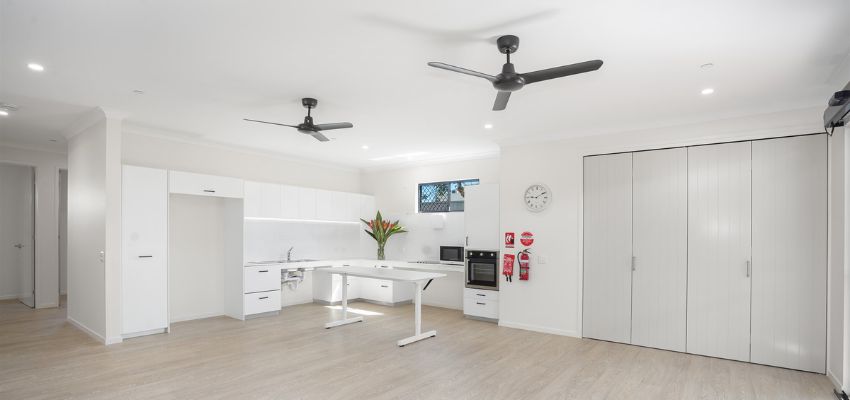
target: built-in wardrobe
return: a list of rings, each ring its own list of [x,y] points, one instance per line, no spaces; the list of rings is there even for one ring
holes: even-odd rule
[[[827,137],[821,134],[593,156],[584,158],[583,239],[583,337],[824,373],[826,356],[827,216]]]

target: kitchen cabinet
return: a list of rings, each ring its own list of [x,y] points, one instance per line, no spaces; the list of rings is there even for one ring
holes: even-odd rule
[[[300,188],[295,186],[281,185],[281,218],[288,219],[301,219],[300,202]]]
[[[333,201],[332,197],[333,193],[330,191],[317,189],[315,190],[316,212],[315,219],[323,221],[332,221],[334,216],[333,209]]]
[[[306,188],[298,188],[299,219],[308,220],[317,220],[317,193],[316,189]]]
[[[235,178],[209,175],[177,171],[168,171],[168,177],[169,181],[168,186],[170,193],[232,198],[243,198],[244,194],[243,180]]]
[[[631,337],[632,255],[632,153],[584,157],[584,245],[583,336],[591,338],[630,344]]]
[[[474,289],[470,288],[464,288],[463,293],[463,309],[465,315],[473,317],[489,319],[499,319],[499,291]]]
[[[827,140],[825,135],[803,136],[752,142],[752,267],[751,362],[825,374],[826,314],[827,261],[825,248],[827,240]]]
[[[165,331],[168,327],[168,273],[167,269],[168,245],[168,176],[165,170],[138,167],[124,165],[122,174],[122,335],[133,336],[144,333],[157,333]]]
[[[688,254],[687,351],[691,353],[743,361],[750,361],[751,247],[751,211],[754,207],[751,201],[751,142],[688,147]]]
[[[348,298],[352,301],[357,299],[386,305],[393,305],[412,301],[414,293],[413,285],[402,283],[366,278],[348,277]],[[335,304],[341,301],[342,295],[342,280],[340,275],[330,274],[326,269],[318,269],[313,272],[313,294],[315,299],[325,303]]]
[[[465,187],[464,206],[464,219],[466,234],[466,248],[477,250],[498,250],[500,246],[499,205],[500,194],[498,184],[480,184]]]
[[[247,266],[242,268],[243,277],[242,281],[243,285],[243,315],[246,317],[256,314],[279,311],[281,307],[281,265],[271,264],[266,265],[257,265]]]
[[[282,199],[282,186],[277,184],[254,182],[247,181],[244,185],[244,195],[245,217],[266,218],[281,218],[283,213],[282,208],[283,204]]]

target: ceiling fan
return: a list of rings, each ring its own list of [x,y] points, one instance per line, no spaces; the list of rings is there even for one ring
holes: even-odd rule
[[[348,122],[319,124],[314,124],[311,114],[311,110],[316,107],[318,101],[314,98],[302,98],[302,105],[308,109],[308,114],[304,117],[304,122],[298,125],[292,125],[249,119],[244,119],[245,121],[262,123],[295,128],[301,133],[308,134],[320,141],[325,142],[331,140],[321,133],[321,132],[335,129],[352,128],[353,124]]]
[[[443,63],[439,62],[428,62],[429,66],[483,78],[491,82],[494,88],[499,90],[492,110],[497,111],[505,109],[512,92],[520,90],[524,85],[557,78],[598,70],[604,63],[600,60],[593,60],[526,73],[517,73],[510,59],[511,54],[517,51],[519,44],[519,37],[512,35],[498,37],[497,44],[499,51],[507,56],[507,62],[503,65],[501,73],[495,76]]]

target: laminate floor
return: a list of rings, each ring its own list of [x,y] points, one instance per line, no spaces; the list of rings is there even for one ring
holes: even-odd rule
[[[0,306],[0,399],[465,399],[833,399],[831,383],[822,375],[592,340],[563,337],[505,328],[489,323],[466,319],[458,311],[429,307],[423,307],[423,329],[438,329],[438,336],[400,349],[394,342],[413,333],[412,305],[393,308],[354,302],[352,306],[365,312],[366,322],[325,330],[322,323],[337,317],[340,311],[314,304],[287,307],[279,316],[242,321],[221,317],[172,324],[172,333],[132,339],[106,348],[65,321],[65,309],[32,310],[14,301],[1,301]]]

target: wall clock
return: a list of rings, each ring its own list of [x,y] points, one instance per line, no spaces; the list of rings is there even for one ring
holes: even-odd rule
[[[551,201],[551,192],[547,186],[542,184],[533,184],[526,189],[524,196],[524,202],[528,210],[534,212],[544,211]]]

